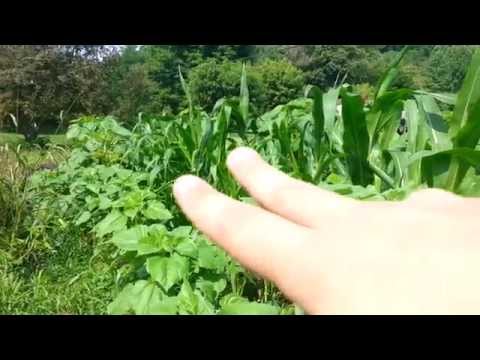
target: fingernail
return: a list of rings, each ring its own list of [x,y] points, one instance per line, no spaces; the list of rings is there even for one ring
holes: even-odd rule
[[[253,149],[246,147],[241,147],[236,149],[230,153],[227,159],[227,166],[230,167],[235,167],[244,163],[244,164],[258,157],[258,155]]]
[[[179,199],[183,199],[189,196],[196,187],[201,184],[200,180],[196,177],[192,175],[184,175],[177,179],[174,184],[173,189],[174,196]]]

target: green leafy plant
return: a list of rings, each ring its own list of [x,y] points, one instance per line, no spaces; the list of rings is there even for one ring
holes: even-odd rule
[[[83,117],[72,123],[67,134],[72,146],[71,155],[57,169],[32,175],[29,190],[43,194],[31,201],[34,225],[52,240],[47,245],[59,252],[68,239],[90,240],[95,256],[108,256],[116,275],[113,301],[107,306],[109,314],[298,314],[301,310],[288,302],[272,284],[255,277],[190,225],[171,197],[171,185],[178,176],[187,173],[198,175],[227,195],[248,202],[253,202],[228,173],[225,163],[228,152],[240,145],[252,146],[270,163],[290,175],[331,191],[360,200],[389,201],[404,199],[411,191],[423,187],[439,187],[465,195],[477,197],[480,193],[480,152],[477,148],[480,135],[480,49],[475,54],[459,94],[441,94],[394,86],[401,62],[407,51],[406,47],[392,63],[371,93],[371,98],[368,102],[347,83],[324,91],[315,86],[307,86],[303,96],[279,105],[259,117],[251,103],[255,95],[250,86],[249,66],[242,66],[238,74],[236,96],[222,98],[216,101],[208,113],[191,92],[191,86],[179,71],[180,84],[186,96],[186,108],[177,114],[152,117],[140,115],[133,129],[124,128],[114,117]],[[444,108],[454,107],[450,114]]]

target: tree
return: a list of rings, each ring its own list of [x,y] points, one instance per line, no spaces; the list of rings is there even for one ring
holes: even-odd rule
[[[192,69],[189,75],[189,87],[191,91],[193,99],[196,105],[200,106],[207,111],[211,111],[217,100],[226,97],[239,97],[242,68],[242,62],[224,61],[220,62],[214,58],[204,62]],[[247,78],[251,110],[254,113],[258,113],[264,102],[265,93],[261,75],[254,69],[252,65],[248,65],[246,69],[247,71]]]
[[[305,85],[305,80],[303,72],[288,61],[284,59],[274,60],[269,59],[258,64],[253,67],[254,71],[258,72],[260,76],[264,93],[263,98],[262,111],[265,111],[278,105],[286,103],[300,96]]]
[[[169,45],[167,46],[153,45],[142,46],[140,50],[141,56],[145,64],[149,77],[156,85],[155,93],[151,100],[156,103],[150,108],[159,111],[177,111],[186,105],[185,98],[180,82],[178,71],[178,67],[180,67],[184,76],[188,78],[188,74],[191,69],[210,59],[220,62],[230,60],[249,60],[253,55],[254,48],[250,45]]]
[[[473,53],[475,49],[475,46],[456,45],[452,46],[437,46],[433,49],[430,60],[429,59],[428,69],[431,75],[432,83],[432,90],[450,92],[457,92],[460,88],[464,78]]]
[[[5,45],[0,47],[0,92],[2,96],[3,112],[13,114],[18,124],[18,129],[30,141],[35,139],[40,128],[51,130],[59,125],[59,115],[62,110],[66,120],[82,113],[101,113],[108,108],[104,90],[108,79],[108,72],[104,66],[108,58],[115,50],[106,46],[83,45],[79,46],[41,45]]]
[[[280,47],[280,51],[295,65],[305,72],[305,77],[307,82],[325,89],[339,83],[344,78],[350,83],[354,84],[356,83],[375,82],[381,74],[378,70],[380,68],[379,61],[381,57],[378,49],[371,47],[352,45],[288,45]]]
[[[123,75],[118,84],[118,89],[117,106],[113,113],[120,118],[128,122],[136,118],[136,115],[141,112],[148,111],[148,107],[155,92],[155,84],[149,79],[147,70],[145,65],[137,63],[129,67]]]

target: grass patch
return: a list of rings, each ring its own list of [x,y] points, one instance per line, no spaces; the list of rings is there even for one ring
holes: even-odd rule
[[[11,145],[15,145],[24,144],[25,142],[23,135],[15,133],[10,133],[0,132],[0,145],[4,145],[6,144]],[[65,134],[53,134],[51,135],[40,135],[39,138],[47,138],[50,143],[57,145],[67,145],[67,140]]]
[[[96,314],[105,314],[106,306],[112,299],[112,289],[114,289],[114,274],[107,263],[100,260],[92,264],[78,253],[77,256],[69,261],[59,258],[52,259],[46,268],[34,272],[27,277],[18,270],[7,257],[0,255],[0,314],[43,314],[47,315],[60,314],[73,314],[77,315]]]

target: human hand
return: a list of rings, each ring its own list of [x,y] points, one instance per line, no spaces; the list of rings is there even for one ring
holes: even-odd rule
[[[226,164],[236,179],[263,207],[257,207],[234,200],[216,191],[200,178],[189,175],[179,178],[174,185],[174,194],[179,205],[188,217],[199,229],[247,268],[275,283],[284,294],[310,314],[480,314],[480,245],[479,232],[480,200],[463,198],[444,191],[433,189],[418,191],[402,202],[370,202],[353,200],[321,189],[313,185],[291,178],[267,164],[256,152],[247,148],[238,148],[230,154]]]

